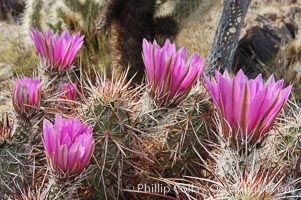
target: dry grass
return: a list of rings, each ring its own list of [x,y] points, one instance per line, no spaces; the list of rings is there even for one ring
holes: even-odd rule
[[[188,48],[188,53],[190,54],[195,53],[199,53],[203,55],[203,56],[207,56],[211,47],[214,37],[216,28],[217,28],[222,11],[223,7],[220,0],[216,0],[212,1],[204,0],[194,12],[190,13],[190,15],[180,23],[179,27],[180,31],[176,39],[176,42],[178,46],[186,45]]]
[[[1,32],[0,39],[0,63],[5,64],[11,66],[11,70],[13,74],[22,74],[30,76],[32,72],[36,67],[38,61],[37,57],[32,49],[26,47],[23,42],[25,37],[21,32],[21,26],[16,24],[8,24],[4,22],[1,22],[0,27]],[[11,77],[6,77],[9,78]]]
[[[21,33],[21,26],[16,24],[9,24],[4,22],[0,22],[0,32],[1,30],[0,39],[0,113],[7,111],[11,109],[10,99],[11,99],[10,91],[11,91],[13,82],[11,79],[16,75],[20,75],[31,76],[33,71],[37,67],[38,59],[33,50],[25,46],[23,42],[25,37]]]

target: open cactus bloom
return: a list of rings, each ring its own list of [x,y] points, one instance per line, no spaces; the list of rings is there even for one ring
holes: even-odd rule
[[[79,117],[72,119],[65,119],[60,116],[56,114],[54,124],[49,121],[46,118],[43,123],[43,138],[44,146],[46,151],[46,155],[48,163],[53,173],[62,178],[65,177],[75,177],[79,175],[89,163],[94,151],[95,146],[95,142],[93,138],[92,127],[81,123]]]
[[[72,82],[68,83],[64,83],[61,85],[61,89],[62,95],[61,93],[60,98],[70,100],[74,100],[72,101],[76,100],[77,94],[77,83],[73,83]]]
[[[209,92],[212,97],[214,102],[218,109],[222,125],[223,137],[226,139],[230,139],[236,146],[246,144],[251,147],[261,142],[266,137],[267,133],[271,128],[275,119],[283,106],[284,106],[288,98],[292,88],[292,85],[289,86],[283,89],[284,81],[282,80],[275,82],[274,75],[270,76],[266,83],[264,83],[261,75],[259,75],[254,79],[249,80],[242,70],[240,70],[235,77],[231,78],[226,70],[223,75],[216,71],[215,74],[215,80],[211,81],[205,76],[205,81],[208,88]]]
[[[40,107],[41,101],[41,84],[40,80],[25,77],[21,79],[16,79],[15,82],[13,89],[12,100],[13,106],[17,114],[22,117],[27,118],[27,119],[33,116],[33,114],[37,113]]]
[[[155,100],[159,106],[166,106],[170,107],[178,105],[182,101],[186,98],[190,91],[192,87],[200,77],[204,69],[205,65],[205,59],[202,59],[199,55],[195,54],[193,55],[186,61],[187,52],[186,51],[186,47],[184,46],[177,51],[175,45],[171,43],[167,39],[162,49],[155,40],[153,44],[145,39],[143,41],[143,50],[142,55],[146,69],[150,96],[155,99]]]
[[[46,31],[45,35],[36,29],[32,29],[30,35],[35,45],[37,51],[40,57],[45,61],[46,67],[48,71],[57,73],[61,74],[69,69],[76,55],[83,43],[84,36],[80,36],[79,32],[75,34],[70,35],[67,29],[59,35],[58,34],[54,34],[49,30]]]

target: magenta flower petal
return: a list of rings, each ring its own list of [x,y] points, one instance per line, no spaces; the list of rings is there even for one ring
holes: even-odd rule
[[[46,151],[50,154],[55,151],[57,144],[56,142],[57,140],[55,132],[53,128],[53,124],[46,119],[45,119],[43,123],[43,127],[44,133],[43,132],[44,141],[44,145],[46,149]]]
[[[219,98],[219,94],[217,88],[217,86],[215,80],[214,80],[211,82],[209,78],[204,74],[204,79],[209,91],[210,91],[211,96],[215,104],[216,104],[218,109],[220,109]]]
[[[200,77],[204,69],[205,65],[205,59],[201,59],[199,55],[193,55],[186,61],[187,52],[186,47],[182,47],[179,51],[176,50],[176,46],[167,39],[164,44],[162,48],[158,45],[156,41],[151,43],[144,39],[142,44],[143,48],[142,55],[146,70],[149,87],[149,93],[152,98],[156,101],[159,106],[175,106],[185,99],[189,93],[192,87]]]
[[[32,29],[30,35],[35,45],[37,51],[39,55],[42,59],[46,61],[47,70],[61,74],[69,69],[76,55],[83,43],[84,36],[82,36],[78,33],[69,36],[69,32],[66,30],[59,35],[58,34],[54,34],[49,30],[46,31],[44,35],[36,29]]]
[[[80,174],[89,163],[94,151],[95,145],[92,132],[92,126],[88,126],[81,123],[79,117],[72,119],[64,119],[59,115],[55,116],[54,124],[45,119],[43,126],[43,140],[45,148],[47,154],[52,156],[52,159],[48,159],[49,165],[54,167],[51,168],[55,174],[64,177],[66,173],[70,176],[76,176]]]
[[[84,166],[88,165],[90,160],[90,159],[87,158],[91,158],[92,155],[95,147],[95,145],[93,137],[90,135],[82,135],[76,138],[76,142],[77,142],[81,144],[82,151],[80,157],[81,162],[80,169]]]
[[[83,151],[82,147],[80,143],[72,143],[72,144],[69,149],[68,154],[68,161],[67,165],[70,167],[74,167],[79,160],[81,159],[81,154],[82,156],[84,149]],[[72,171],[73,168],[69,168],[68,171]]]
[[[54,152],[56,160],[57,164],[56,162],[58,168],[64,172],[68,172],[67,168],[68,156],[68,149],[66,145],[65,144],[61,144],[63,145],[58,146],[58,151],[56,152]]]
[[[272,126],[274,121],[281,109],[285,105],[292,88],[292,84],[286,88],[283,88],[284,83],[283,79],[277,82],[272,74],[265,84],[264,83],[261,74],[254,79],[249,80],[244,74],[242,70],[240,70],[235,77],[231,78],[228,72],[226,70],[223,75],[216,71],[215,76],[215,80],[210,81],[205,75],[205,80],[208,90],[212,97],[213,101],[216,105],[220,114],[223,131],[223,136],[227,139],[234,140],[232,144],[243,146],[243,142],[247,142],[249,146],[253,146],[264,138]]]

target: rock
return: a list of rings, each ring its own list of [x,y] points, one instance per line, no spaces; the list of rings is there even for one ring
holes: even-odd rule
[[[258,75],[264,67],[271,63],[276,56],[281,46],[288,43],[294,39],[297,30],[297,26],[293,19],[287,16],[282,16],[278,14],[269,14],[264,16],[260,15],[252,14],[247,16],[243,30],[242,28],[239,44],[235,54],[232,66],[232,68],[236,73],[239,69],[243,68],[245,72],[251,77]]]
[[[299,4],[297,5],[293,5],[286,7],[283,8],[284,14],[286,16],[294,18],[299,17],[300,17],[301,13],[301,8]]]
[[[2,19],[6,20],[11,17],[17,18],[15,17],[21,16],[19,15],[23,12],[25,5],[25,0],[0,0],[0,20]]]

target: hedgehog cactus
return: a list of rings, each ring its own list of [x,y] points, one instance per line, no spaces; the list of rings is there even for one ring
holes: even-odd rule
[[[0,153],[0,178],[2,182],[0,186],[1,195],[7,194],[11,194],[11,188],[13,188],[20,185],[20,177],[27,180],[31,175],[37,171],[43,171],[43,166],[37,170],[32,165],[40,166],[40,152],[38,143],[39,139],[36,135],[37,130],[37,126],[31,123],[36,120],[32,118],[24,123],[19,121],[23,119],[14,119],[13,125],[8,122],[12,120],[9,120],[7,116],[5,120],[0,123],[1,132],[1,136]],[[39,174],[34,177],[39,179]]]
[[[185,46],[181,48],[177,51],[175,45],[171,43],[167,39],[162,49],[154,40],[153,44],[145,40],[143,42],[143,52],[142,54],[147,73],[148,87],[148,92],[151,98],[148,101],[142,100],[143,107],[142,114],[139,118],[139,127],[143,128],[153,136],[153,140],[156,141],[156,138],[161,138],[162,143],[156,144],[158,150],[162,147],[172,150],[172,160],[166,159],[171,166],[175,164],[177,159],[187,160],[187,165],[190,159],[194,159],[196,155],[191,151],[187,151],[194,142],[191,141],[197,141],[195,137],[204,138],[206,131],[205,127],[209,125],[209,116],[202,115],[201,112],[206,110],[206,103],[204,100],[204,90],[200,85],[195,83],[199,80],[205,66],[205,60],[196,54],[192,55],[186,62],[187,51]],[[152,124],[149,128],[147,125],[149,120]],[[186,156],[182,156],[182,151],[186,151]],[[155,101],[156,106],[152,102]]]
[[[32,145],[34,140],[39,140],[39,137],[36,137],[38,133],[39,126],[38,126],[40,118],[42,102],[42,84],[40,80],[35,78],[29,78],[25,77],[21,79],[16,79],[12,94],[12,102],[15,113],[16,118],[14,121],[14,127],[13,134],[15,134],[15,139],[19,142],[23,142],[28,143]]]
[[[38,180],[46,173],[45,156],[42,147],[42,141],[39,135],[41,131],[41,123],[45,113],[49,118],[51,115],[49,111],[61,112],[57,103],[53,104],[53,101],[56,97],[60,87],[54,87],[58,82],[65,79],[64,74],[70,65],[77,50],[75,49],[71,49],[75,36],[69,36],[70,41],[67,43],[67,33],[66,31],[64,37],[52,36],[50,32],[47,34],[50,45],[57,44],[56,46],[61,48],[54,48],[55,46],[49,47],[45,38],[41,41],[41,37],[37,37],[36,45],[41,56],[46,55],[44,58],[49,65],[52,61],[55,61],[53,70],[59,70],[53,72],[60,75],[60,79],[45,76],[41,76],[42,81],[30,78],[17,79],[14,87],[12,100],[17,116],[16,120],[14,120],[14,127],[11,142],[0,147],[7,150],[1,153],[1,159],[3,158],[5,161],[1,167],[4,171],[1,170],[0,174],[3,180],[17,180],[13,183],[16,185],[21,185],[19,180],[15,177],[22,177],[27,180],[33,173],[34,178]],[[8,187],[12,187],[12,184],[1,186],[0,190],[6,192]],[[35,34],[43,35],[36,30]],[[52,48],[53,51],[49,54],[48,50]],[[49,182],[49,187],[53,188],[50,184]],[[75,48],[79,48],[80,44]],[[66,53],[62,51],[66,49]],[[52,41],[59,41],[56,43]],[[82,40],[82,38],[77,39]]]
[[[121,175],[120,172],[114,171],[121,168],[125,154],[126,148],[132,135],[127,132],[131,127],[130,115],[131,111],[131,101],[135,96],[137,92],[129,90],[130,81],[126,81],[126,72],[121,78],[116,80],[114,77],[110,80],[97,74],[95,75],[96,79],[93,84],[90,80],[85,87],[88,91],[83,100],[84,104],[81,107],[85,110],[79,111],[84,119],[93,125],[94,138],[96,143],[94,156],[97,163],[102,163],[97,165],[95,173],[102,177],[108,182],[104,183],[92,178],[90,182],[94,185],[87,186],[91,191],[93,196],[99,198],[103,196],[106,190],[115,190],[120,182],[116,178]]]
[[[5,180],[5,184],[1,185],[0,190],[3,191],[3,196],[12,187],[21,185],[20,177],[27,180],[32,174],[39,173],[44,169],[43,165],[37,169],[31,166],[39,166],[43,162],[41,156],[40,144],[41,138],[37,135],[39,132],[39,125],[42,101],[42,82],[38,79],[24,77],[26,78],[16,79],[12,94],[12,103],[15,111],[13,127],[6,122],[8,122],[8,118],[2,123],[4,126],[3,130],[6,138],[4,143],[2,143],[0,154],[1,159],[0,174],[2,180]],[[39,174],[34,177],[39,179]]]
[[[136,89],[132,91],[128,89],[132,80],[126,81],[126,73],[124,73],[118,81],[114,77],[110,80],[105,77],[101,77],[98,73],[96,76],[96,84],[94,85],[90,82],[88,89],[90,96],[88,100],[88,104],[94,108],[86,113],[91,114],[93,119],[95,114],[98,118],[95,128],[103,131],[106,130],[113,130],[115,129],[121,132],[125,128],[123,125],[122,120],[128,121],[128,113],[127,106],[130,106],[130,102],[131,98],[135,97],[135,93]]]
[[[41,75],[43,82],[43,86],[44,90],[43,94],[47,99],[47,103],[46,107],[50,109],[59,107],[62,113],[66,110],[71,113],[71,111],[65,108],[70,108],[76,104],[69,100],[75,100],[77,96],[77,84],[69,81],[73,79],[76,79],[75,75],[71,70],[73,61],[77,53],[83,44],[83,40],[84,36],[81,36],[80,33],[73,34],[69,34],[68,30],[63,31],[60,35],[56,33],[57,34],[53,34],[49,29],[44,34],[39,31],[33,28],[31,32],[31,37],[42,62],[41,70]],[[55,98],[57,93],[62,93],[59,95],[59,99]],[[61,87],[53,87],[58,84]],[[71,83],[66,83],[68,81]]]
[[[142,199],[141,193],[135,193],[138,185],[152,186],[161,180],[171,186],[166,178],[180,179],[191,184],[192,190],[186,191],[177,186],[169,189],[170,193],[159,194],[159,198],[164,197],[183,199],[187,198],[210,199],[222,198],[245,199],[269,199],[287,196],[276,191],[282,186],[289,186],[286,164],[291,164],[293,159],[281,155],[273,137],[269,137],[263,147],[245,152],[240,150],[241,146],[230,148],[223,142],[244,143],[248,150],[267,136],[277,115],[286,102],[292,86],[283,89],[283,81],[276,82],[272,76],[265,85],[260,76],[253,80],[248,80],[241,71],[232,79],[226,71],[223,76],[217,72],[216,81],[205,80],[211,96],[218,109],[214,111],[202,82],[198,81],[203,73],[205,60],[195,53],[186,61],[186,46],[177,51],[175,46],[168,39],[162,48],[155,42],[142,41],[143,50],[142,54],[147,74],[147,85],[133,87],[127,71],[119,77],[105,77],[96,72],[93,77],[75,77],[77,73],[69,73],[75,56],[83,42],[83,37],[78,34],[70,35],[68,31],[63,31],[61,35],[55,34],[48,30],[45,34],[33,29],[31,34],[39,55],[46,65],[42,70],[48,70],[48,76],[40,76],[42,81],[26,78],[17,80],[13,93],[13,103],[16,113],[22,117],[14,119],[18,126],[13,129],[6,119],[0,122],[0,191],[12,196],[14,192],[8,188],[17,187],[15,198],[79,199]],[[221,133],[225,140],[218,140],[220,135],[212,133],[218,131],[218,127],[222,127]],[[28,122],[25,130],[18,127],[21,120]],[[159,191],[147,192],[153,200]],[[217,127],[214,124],[218,112],[221,119]],[[78,3],[84,5],[83,1],[77,1],[73,8],[79,12]],[[79,106],[64,106],[66,102],[74,103]],[[32,178],[31,185],[23,181]],[[294,158],[301,157],[296,151]],[[298,178],[299,173],[295,173],[294,180]],[[133,186],[134,192],[130,191],[129,185]],[[296,169],[301,160],[297,159]],[[21,131],[25,137],[26,141],[20,135]],[[217,187],[209,188],[215,183]],[[292,136],[296,140],[298,134]],[[254,156],[258,151],[260,156]],[[71,0],[63,3],[70,4]]]

